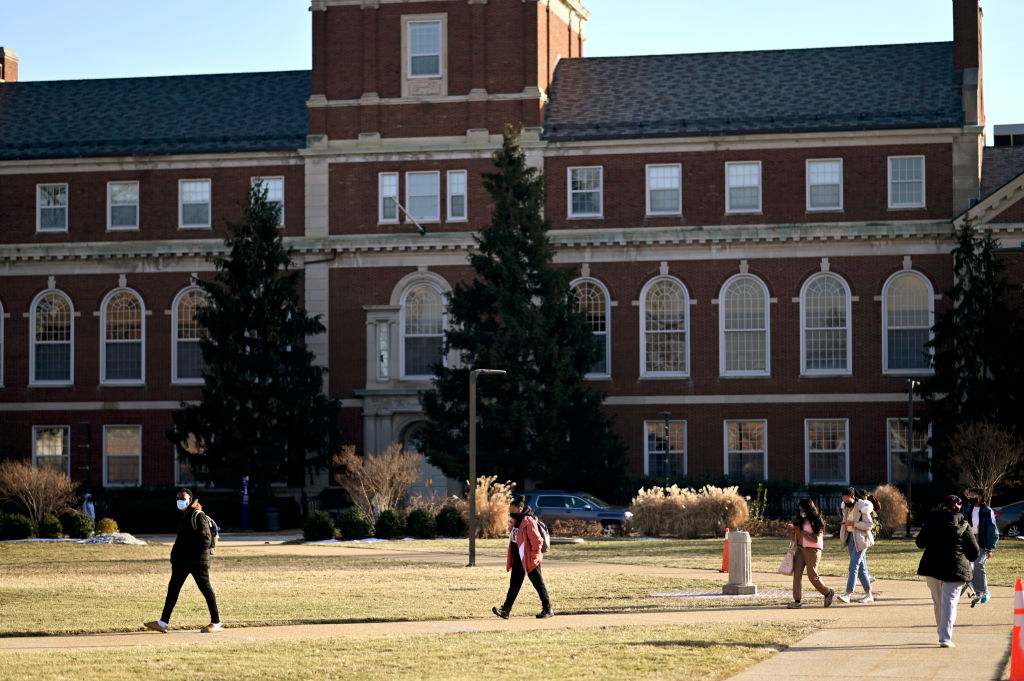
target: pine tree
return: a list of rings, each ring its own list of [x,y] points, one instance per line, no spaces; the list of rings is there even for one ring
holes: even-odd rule
[[[478,368],[505,369],[506,376],[482,375],[478,382],[477,462],[480,475],[491,474],[521,484],[528,479],[549,485],[578,485],[599,493],[611,488],[623,472],[624,448],[601,409],[604,396],[585,387],[584,376],[597,357],[597,346],[586,318],[578,311],[570,285],[572,271],[552,266],[555,251],[548,238],[549,223],[543,218],[544,190],[541,173],[527,165],[515,130],[506,128],[502,149],[493,156],[496,172],[484,174],[484,186],[493,200],[492,221],[476,235],[477,250],[468,258],[476,277],[469,283],[458,283],[449,297],[450,327],[445,336],[445,353],[454,351],[461,359],[459,368],[436,367],[435,386],[420,397],[429,424],[420,432],[420,452],[452,478],[468,478],[468,371]]]
[[[201,403],[181,405],[168,436],[200,480],[237,487],[243,475],[248,475],[254,496],[268,495],[271,482],[283,481],[301,485],[304,472],[320,469],[329,464],[329,455],[339,436],[338,403],[323,394],[324,367],[314,365],[312,353],[304,346],[306,337],[326,330],[318,318],[309,316],[300,302],[298,290],[300,272],[290,269],[292,252],[284,247],[280,229],[280,205],[266,201],[266,188],[258,184],[249,191],[241,224],[227,223],[229,255],[212,258],[218,272],[213,282],[197,281],[208,295],[209,304],[198,309],[197,321],[207,332],[200,346],[206,366]]]

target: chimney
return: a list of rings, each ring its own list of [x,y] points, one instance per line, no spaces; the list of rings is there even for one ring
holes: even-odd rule
[[[961,85],[964,116],[965,125],[983,125],[985,121],[982,80],[982,11],[978,0],[952,0],[953,7],[954,57],[954,71],[956,82]]]
[[[0,82],[16,82],[18,79],[18,68],[19,60],[16,54],[10,48],[0,47]]]

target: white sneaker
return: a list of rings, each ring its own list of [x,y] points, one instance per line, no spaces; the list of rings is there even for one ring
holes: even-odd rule
[[[859,603],[873,603],[875,600],[873,594],[869,593],[856,601]]]
[[[939,646],[945,648],[954,648],[955,644],[951,641],[940,641]]]
[[[160,620],[145,622],[144,625],[146,628],[162,633],[168,633],[168,625]]]
[[[834,597],[847,604],[851,603],[850,594],[844,593],[837,593]]]
[[[212,633],[224,630],[223,623],[217,622],[219,623],[212,623],[208,625],[201,629],[201,633]]]

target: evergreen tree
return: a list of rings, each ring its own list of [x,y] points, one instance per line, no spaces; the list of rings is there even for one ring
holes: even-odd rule
[[[484,174],[484,186],[493,200],[492,221],[476,235],[477,251],[468,257],[476,277],[469,283],[458,283],[449,297],[450,327],[445,336],[444,352],[454,351],[461,359],[461,368],[436,367],[435,387],[420,396],[429,423],[420,433],[420,452],[452,478],[468,478],[468,371],[477,368],[505,369],[507,376],[482,375],[478,380],[477,471],[522,484],[527,478],[548,485],[578,485],[599,493],[611,488],[623,472],[624,448],[601,409],[603,395],[585,388],[584,376],[599,354],[593,334],[569,287],[572,271],[552,266],[554,249],[546,235],[550,225],[542,217],[544,190],[541,174],[527,165],[515,129],[506,128],[502,149],[493,155],[496,172]]]
[[[1005,265],[997,258],[998,243],[988,231],[979,232],[969,220],[960,230],[952,253],[954,261],[954,284],[947,294],[952,304],[938,319],[933,329],[934,375],[923,381],[922,392],[927,403],[937,457],[942,459],[947,439],[959,426],[985,422],[994,423],[1021,432],[1021,380],[1024,376],[1021,355],[1024,339],[1018,311],[1007,305],[1007,283],[1004,275]]]
[[[292,252],[284,247],[280,229],[280,205],[268,202],[266,188],[259,183],[249,191],[241,224],[229,223],[225,242],[231,253],[212,258],[218,272],[213,282],[197,281],[207,294],[210,303],[199,308],[196,318],[207,334],[200,344],[206,365],[201,403],[185,404],[174,415],[174,426],[167,434],[200,480],[238,487],[242,475],[248,475],[254,496],[268,495],[271,482],[284,481],[295,485],[302,484],[304,471],[321,469],[330,462],[329,454],[339,438],[338,403],[323,395],[322,384],[326,369],[313,365],[313,355],[305,346],[306,337],[326,330],[319,319],[308,315],[300,302],[298,290],[300,271],[289,270]]]

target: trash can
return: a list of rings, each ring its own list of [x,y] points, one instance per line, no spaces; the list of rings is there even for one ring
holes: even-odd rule
[[[279,509],[275,507],[269,507],[265,509],[265,529],[268,531],[278,531],[280,528]]]

